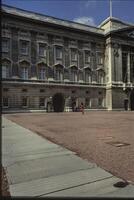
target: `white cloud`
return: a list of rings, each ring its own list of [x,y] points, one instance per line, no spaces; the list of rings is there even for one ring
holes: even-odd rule
[[[82,16],[84,17],[79,17],[74,19],[73,21],[79,23],[85,24],[88,25],[95,26],[95,22],[93,18],[92,17],[88,17]]]

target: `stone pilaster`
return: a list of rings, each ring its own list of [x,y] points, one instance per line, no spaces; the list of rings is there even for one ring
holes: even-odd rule
[[[37,32],[31,31],[31,78],[33,79],[37,79],[37,69],[36,65],[37,53],[37,48],[36,37],[36,33]]]
[[[127,59],[127,82],[130,83],[130,52],[128,52]]]
[[[13,61],[12,66],[12,77],[16,78],[16,77],[18,78],[19,77],[18,62],[19,49],[18,48],[19,44],[18,46],[18,29],[14,28],[12,28],[12,36],[11,49],[11,53],[12,63]]]

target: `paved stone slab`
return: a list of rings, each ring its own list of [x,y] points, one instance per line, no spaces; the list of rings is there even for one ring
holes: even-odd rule
[[[87,184],[81,185],[83,186],[74,187],[69,189],[63,190],[57,192],[53,192],[46,195],[41,196],[43,197],[47,197],[46,196],[52,197],[53,196],[58,197],[56,196],[63,197],[85,197],[83,196],[88,197],[99,196],[105,193],[107,197],[108,195],[108,192],[115,192],[116,195],[116,191],[119,191],[119,193],[121,189],[117,188],[114,187],[113,184],[120,180],[122,180],[115,177],[110,177],[112,178],[108,178]]]
[[[65,150],[59,148],[58,150],[57,148],[55,149],[50,148],[52,149],[47,149],[47,150],[42,152],[42,153],[37,152],[34,154],[35,153],[31,154],[33,153],[30,154],[28,151],[26,154],[20,155],[21,154],[14,156],[6,156],[5,160],[4,158],[3,160],[4,166],[9,167],[7,166],[12,165],[16,163],[17,162],[30,160],[44,158],[44,159],[50,157],[66,155],[74,154],[73,152]]]
[[[28,181],[33,180],[39,178],[47,177],[56,175],[63,174],[79,170],[87,169],[95,167],[95,164],[89,163],[86,161],[84,161],[80,158],[74,155],[62,155],[62,156],[43,158],[39,159],[35,159],[26,161],[18,162],[12,165],[7,167],[8,175],[9,173],[8,179],[9,177],[9,183],[12,184]]]
[[[56,191],[63,190],[65,190],[71,187],[77,187],[82,184],[84,184],[91,183],[95,181],[99,181],[106,178],[111,178],[112,175],[104,170],[97,167],[98,168],[94,168],[85,170],[80,170],[73,172],[55,176],[51,176],[47,178],[37,179],[39,180],[34,180],[27,182],[20,183],[16,184],[10,185],[10,187],[12,194],[18,196],[16,195],[21,196],[24,194],[27,196],[39,196],[45,194],[52,193]]]

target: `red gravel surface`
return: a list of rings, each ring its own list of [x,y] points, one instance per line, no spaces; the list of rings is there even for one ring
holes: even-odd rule
[[[20,114],[4,115],[9,119],[24,127],[29,129],[56,143],[61,145],[77,153],[81,157],[95,163],[102,168],[110,172],[114,175],[128,181],[132,182],[134,185],[134,112],[130,112],[102,111],[92,111],[86,112],[83,116],[81,112],[71,113],[42,113]],[[124,146],[115,146],[108,143],[110,142],[128,143],[128,145]]]

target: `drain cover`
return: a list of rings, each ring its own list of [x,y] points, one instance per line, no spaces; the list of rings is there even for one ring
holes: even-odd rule
[[[116,183],[112,186],[122,188],[127,186],[128,185],[130,184],[126,181],[120,181]]]
[[[120,147],[130,145],[129,143],[125,143],[117,141],[113,142],[115,141],[110,141],[112,142],[106,142],[106,143],[116,147]]]

